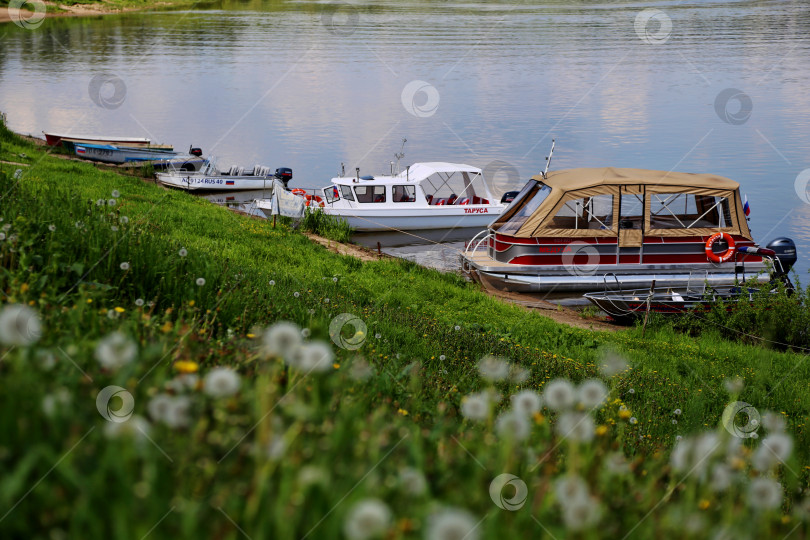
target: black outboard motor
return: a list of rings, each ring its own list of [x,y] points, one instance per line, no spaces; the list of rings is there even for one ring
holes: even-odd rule
[[[191,147],[189,150],[189,154],[197,157],[201,157],[203,154],[202,149],[200,148]]]
[[[276,169],[275,174],[275,178],[281,181],[286,189],[289,181],[293,178],[293,173],[292,168],[282,167]]]
[[[519,191],[509,191],[504,193],[502,197],[500,202],[504,204],[511,203],[514,199],[519,193]]]
[[[786,276],[797,260],[797,253],[795,243],[790,238],[780,237],[770,242],[766,248],[773,250],[778,261],[775,265],[774,272],[779,276]]]

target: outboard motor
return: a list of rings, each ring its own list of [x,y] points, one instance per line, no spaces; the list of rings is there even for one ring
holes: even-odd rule
[[[292,168],[282,167],[276,169],[275,174],[275,178],[281,181],[286,189],[289,181],[293,178],[293,173]]]
[[[509,191],[504,193],[502,197],[500,202],[504,204],[506,204],[511,203],[514,199],[519,193],[519,191]]]
[[[773,250],[779,263],[775,265],[775,273],[779,276],[786,276],[797,260],[797,253],[795,244],[791,238],[781,237],[771,241],[766,248]]]
[[[191,147],[189,150],[189,154],[197,157],[201,157],[203,154],[202,149],[200,148]]]

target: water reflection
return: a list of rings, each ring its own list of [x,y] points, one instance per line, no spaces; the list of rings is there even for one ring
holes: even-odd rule
[[[670,0],[630,3],[547,0],[513,4],[416,0],[351,3],[357,17],[326,23],[323,2],[248,1],[212,3],[216,10],[146,13],[79,19],[48,19],[36,32],[0,25],[0,105],[13,129],[30,133],[52,130],[143,136],[181,148],[194,144],[233,163],[292,167],[297,187],[315,188],[327,184],[344,161],[349,171],[386,172],[403,136],[408,138],[405,161],[450,161],[483,167],[497,159],[512,165],[520,178],[496,177],[493,188],[499,195],[541,171],[552,136],[558,143],[552,168],[617,166],[715,173],[738,180],[752,205],[751,228],[762,244],[777,235],[793,235],[800,251],[800,271],[807,272],[810,236],[805,208],[792,189],[795,176],[810,165],[810,104],[806,90],[810,85],[810,11],[803,0],[776,2],[717,0],[684,4]],[[644,43],[635,32],[634,21],[640,10],[652,7],[665,11],[672,21],[672,32],[665,44]],[[715,97],[726,88],[738,88],[752,98],[753,114],[743,125],[728,124],[714,110]],[[88,84],[99,73],[113,74],[125,82],[126,98],[118,108],[98,107],[90,97]],[[403,106],[402,91],[413,80],[427,81],[438,92],[439,104],[430,116],[411,115]]]

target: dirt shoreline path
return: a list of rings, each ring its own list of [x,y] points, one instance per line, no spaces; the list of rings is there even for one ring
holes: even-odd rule
[[[171,6],[172,2],[154,2],[143,6],[115,7],[104,3],[94,4],[87,4],[65,5],[54,2],[43,2],[46,8],[44,15],[27,10],[11,10],[6,7],[0,8],[0,24],[18,21],[30,21],[31,25],[35,24],[43,18],[93,16],[131,12]]]

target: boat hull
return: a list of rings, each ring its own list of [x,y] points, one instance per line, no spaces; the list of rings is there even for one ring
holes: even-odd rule
[[[270,175],[261,177],[217,175],[164,173],[156,173],[158,183],[169,187],[191,191],[229,191],[252,190],[271,190],[274,182],[274,176]]]
[[[485,227],[491,223],[500,213],[502,207],[465,206],[427,207],[423,208],[399,210],[395,214],[390,211],[386,213],[372,210],[355,209],[334,209],[327,206],[323,209],[326,214],[342,218],[356,231],[363,232],[406,230],[408,231],[421,230]]]
[[[647,290],[624,290],[587,293],[583,296],[605,313],[618,320],[629,320],[649,312],[670,315],[682,314],[692,310],[699,312],[707,312],[716,304],[721,301],[730,303],[728,309],[732,308],[735,303],[741,301],[751,302],[757,289],[725,288],[715,288],[707,289],[703,292],[695,292],[691,290],[668,290],[664,292],[651,292]]]
[[[114,164],[119,164],[170,160],[178,157],[179,153],[164,149],[153,149],[121,147],[102,145],[92,145],[74,144],[74,151],[75,155],[83,159],[105,163]]]
[[[145,138],[117,137],[91,136],[76,136],[42,132],[45,136],[47,144],[52,146],[56,146],[66,140],[76,143],[81,143],[107,145],[147,146],[151,143],[151,139]]]

